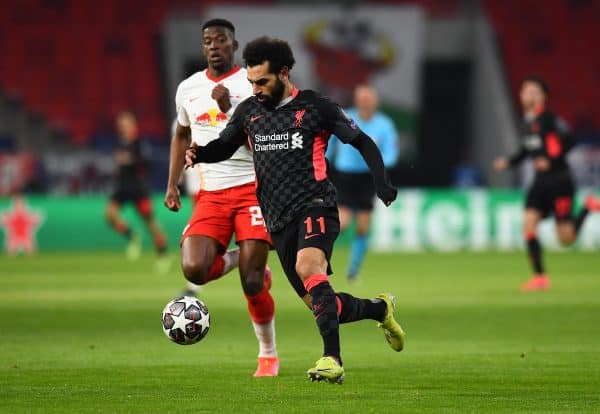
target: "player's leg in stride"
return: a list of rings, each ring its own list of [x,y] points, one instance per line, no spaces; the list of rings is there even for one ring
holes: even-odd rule
[[[198,291],[200,286],[222,277],[238,266],[239,260],[239,249],[233,249],[221,254],[219,253],[224,249],[217,240],[207,236],[195,234],[189,235],[184,235],[181,250],[182,267],[184,275],[190,284],[185,293],[194,296]]]
[[[329,261],[332,253],[334,242],[339,232],[339,222],[336,208],[313,208],[299,218],[295,224],[279,232],[272,233],[274,244],[289,280],[296,291],[312,311],[323,342],[323,354],[314,367],[307,371],[308,377],[314,381],[325,381],[333,383],[341,383],[344,378],[339,332],[340,324],[370,319],[378,322],[378,326],[383,329],[386,340],[395,351],[401,351],[404,346],[404,333],[394,317],[394,298],[388,294],[382,294],[373,299],[362,299],[343,292],[336,293],[330,283],[328,275],[332,273]]]
[[[140,257],[142,248],[141,244],[141,240],[138,234],[133,231],[128,224],[120,215],[121,203],[113,197],[108,203],[105,214],[108,223],[113,229],[127,239],[126,255],[129,260],[136,260]]]
[[[277,376],[279,372],[279,361],[276,346],[276,341],[274,317],[275,309],[274,301],[270,293],[272,282],[272,274],[267,265],[268,254],[271,244],[271,238],[266,230],[262,213],[256,198],[255,187],[253,183],[234,188],[236,204],[234,222],[236,241],[240,247],[239,269],[242,287],[245,295],[255,334],[259,344],[258,365],[253,377],[266,377]]]
[[[259,346],[258,359],[258,364],[253,377],[264,377],[277,376],[279,372],[279,361],[276,346],[276,339],[274,319],[275,308],[274,301],[270,293],[272,281],[272,273],[266,264],[268,253],[270,247],[268,243],[262,240],[245,240],[240,242],[240,253],[239,268],[241,281],[252,323]]]
[[[311,307],[324,344],[323,358],[319,359],[314,367],[307,371],[309,378],[314,381],[319,381],[323,380],[334,383],[341,383],[344,378],[344,373],[341,355],[339,333],[339,324],[359,321],[365,319],[371,319],[378,322],[378,326],[383,329],[386,340],[395,351],[401,351],[404,346],[405,336],[404,332],[394,317],[394,304],[393,297],[388,294],[382,294],[374,299],[363,299],[357,298],[347,293],[336,293],[333,289],[326,274],[327,262],[325,255],[321,250],[314,248],[304,248],[298,252],[298,274],[302,279],[307,292],[310,296]],[[311,269],[311,262],[315,265],[320,262],[321,270]]]
[[[529,259],[532,268],[533,274],[530,280],[521,286],[522,291],[531,291],[544,290],[550,288],[550,280],[545,273],[542,257],[543,252],[537,236],[537,227],[542,218],[542,212],[536,209],[530,208],[526,208],[524,216],[524,226],[523,231]]]
[[[600,211],[600,202],[598,206],[595,197],[589,195],[586,199],[583,206],[577,215],[573,217],[572,213],[574,189],[571,182],[556,184],[555,189],[564,189],[551,197],[552,201],[552,206],[548,208],[554,216],[556,221],[556,232],[558,239],[563,246],[569,246],[576,242],[581,229],[589,213],[596,211]],[[542,261],[542,249],[537,237],[536,229],[540,221],[544,215],[541,211],[534,208],[527,208],[525,212],[524,225],[524,233],[530,260],[533,268],[534,273],[532,278],[522,286],[522,290],[527,292],[534,291],[546,290],[550,288],[550,280],[548,276],[544,271],[544,267]]]
[[[138,213],[143,220],[147,228],[151,235],[158,258],[157,259],[156,267],[158,272],[165,275],[169,270],[171,266],[171,260],[168,254],[167,248],[168,246],[166,237],[153,215],[153,211],[151,201],[149,197],[146,196],[136,201],[136,208]]]
[[[239,263],[240,248],[234,248],[227,251],[222,255],[217,255],[213,263],[206,276],[202,280],[212,281],[218,279],[238,267]],[[207,283],[197,284],[188,280],[187,286],[183,293],[184,296],[196,296],[202,291],[202,284]]]
[[[368,249],[368,238],[371,216],[371,212],[367,210],[363,211],[361,210],[356,213],[356,232],[351,243],[351,249],[350,260],[347,277],[350,282],[353,282],[357,280],[359,273],[361,267]]]

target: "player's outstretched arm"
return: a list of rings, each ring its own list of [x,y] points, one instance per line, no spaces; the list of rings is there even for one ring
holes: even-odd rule
[[[501,157],[497,157],[493,162],[493,166],[496,171],[504,171],[512,167],[519,165],[526,157],[527,153],[524,147],[521,147],[518,152],[508,157],[503,156]]]
[[[197,163],[217,163],[231,158],[238,148],[245,143],[246,136],[244,129],[243,120],[245,116],[247,102],[243,102],[237,106],[231,118],[224,129],[219,133],[219,138],[210,142],[204,146],[199,146],[194,144],[187,149],[185,159],[185,166],[189,167]]]
[[[221,138],[209,142],[206,146],[198,146],[195,142],[187,149],[185,157],[185,167],[190,167],[198,163],[217,163],[231,158],[240,145],[226,141]]]
[[[178,211],[181,207],[180,195],[178,185],[184,166],[185,151],[189,147],[191,140],[191,130],[189,126],[187,127],[181,125],[177,123],[175,134],[172,138],[170,146],[169,173],[168,181],[165,196],[164,203],[167,208],[173,211]]]
[[[371,138],[365,134],[361,132],[361,134],[350,143],[354,147],[359,151],[367,164],[372,174],[377,195],[384,203],[387,207],[397,198],[397,189],[392,186],[384,165],[383,159],[377,146]]]
[[[387,207],[397,198],[397,190],[391,184],[385,168],[381,154],[376,144],[371,138],[358,128],[354,121],[345,114],[338,105],[326,98],[316,95],[315,103],[322,116],[324,129],[337,136],[340,141],[344,143],[349,143],[359,151],[366,162],[372,174],[376,190],[377,195]]]

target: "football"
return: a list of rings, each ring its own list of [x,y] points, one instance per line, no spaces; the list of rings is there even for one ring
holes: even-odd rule
[[[162,327],[165,334],[171,341],[181,345],[188,345],[196,343],[203,339],[209,331],[210,323],[210,315],[208,309],[204,303],[195,297],[187,296],[181,296],[169,302],[165,307],[162,314]]]

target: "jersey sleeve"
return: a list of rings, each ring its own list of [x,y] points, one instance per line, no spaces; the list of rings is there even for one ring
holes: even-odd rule
[[[175,100],[176,105],[177,121],[179,124],[185,127],[189,127],[191,123],[189,117],[188,113],[183,105],[184,100],[183,95],[181,84],[180,84],[177,89]]]
[[[342,109],[339,105],[324,97],[317,97],[316,102],[317,108],[322,118],[323,128],[336,136],[342,143],[350,143],[360,136],[362,132],[356,124]]]
[[[568,152],[577,144],[577,140],[571,129],[571,128],[565,120],[558,116],[556,118],[556,128],[561,139],[564,153]]]
[[[240,146],[245,144],[247,135],[244,126],[244,120],[248,106],[247,101],[242,101],[235,109],[225,128],[224,128],[219,135],[219,139],[229,144]]]
[[[564,156],[575,144],[575,140],[566,122],[553,113],[548,112],[543,115],[541,122],[541,135],[544,142],[544,155],[551,159],[556,159]]]
[[[514,167],[518,165],[526,158],[527,154],[525,147],[521,144],[517,152],[516,152],[512,154],[508,157],[509,166]]]

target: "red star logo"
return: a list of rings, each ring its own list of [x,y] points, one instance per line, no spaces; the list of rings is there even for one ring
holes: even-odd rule
[[[36,245],[35,234],[43,221],[43,216],[39,213],[28,209],[23,198],[18,197],[13,200],[12,209],[0,213],[0,223],[5,233],[5,250],[10,254],[15,254],[21,251],[32,255],[36,249]]]

